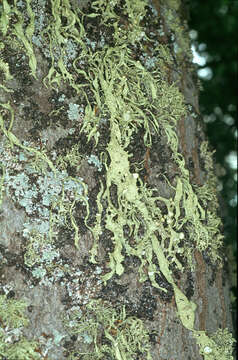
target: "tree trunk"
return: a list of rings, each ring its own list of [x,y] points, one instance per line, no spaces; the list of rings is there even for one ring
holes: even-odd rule
[[[213,170],[212,154],[205,139],[198,107],[198,89],[194,73],[183,4],[178,0],[125,0],[119,1],[33,0],[17,1],[3,0],[0,5],[1,55],[0,111],[1,219],[0,257],[1,261],[0,332],[0,359],[104,359],[219,360],[232,359],[232,330],[227,275],[224,269],[223,243],[217,211],[216,180]]]

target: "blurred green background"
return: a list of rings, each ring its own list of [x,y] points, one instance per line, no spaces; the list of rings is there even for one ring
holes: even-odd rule
[[[203,89],[200,94],[200,108],[206,127],[207,135],[213,148],[215,151],[216,171],[219,178],[219,185],[221,208],[221,216],[223,220],[226,249],[232,287],[232,293],[231,293],[234,321],[236,318],[236,303],[235,298],[237,289],[236,280],[236,276],[237,272],[236,268],[237,250],[236,240],[237,218],[237,145],[237,97],[238,93],[237,64],[238,54],[237,49],[238,39],[238,0],[208,0],[204,1],[196,0],[190,0],[189,5],[190,12],[189,21],[190,35],[194,56],[194,60],[197,64],[198,68],[198,74]]]

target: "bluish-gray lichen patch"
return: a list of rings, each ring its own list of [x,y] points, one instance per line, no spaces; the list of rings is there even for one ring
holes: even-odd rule
[[[41,266],[37,267],[32,270],[32,275],[37,278],[40,279],[41,279],[45,276],[47,272],[46,269]]]
[[[44,209],[46,212],[42,214],[40,210],[40,219],[35,219],[32,221],[28,221],[23,224],[23,229],[22,234],[25,238],[29,238],[29,234],[34,230],[35,230],[41,234],[45,235],[46,237],[49,232],[50,228],[50,224],[48,220],[50,215],[50,213],[48,209]]]
[[[6,193],[16,201],[18,201],[21,206],[25,208],[26,212],[29,214],[37,213],[41,212],[42,216],[45,211],[45,216],[49,216],[49,207],[53,205],[59,198],[62,194],[62,189],[64,189],[66,195],[70,199],[81,200],[84,190],[82,179],[74,179],[68,176],[67,171],[58,172],[55,175],[52,171],[48,171],[44,174],[37,174],[37,178],[36,182],[32,184],[31,175],[32,173],[36,175],[36,173],[32,168],[28,169],[29,173],[20,172],[19,174],[14,174],[10,175],[8,169],[6,172],[5,183]],[[40,195],[41,201],[38,200]]]
[[[78,51],[78,46],[76,42],[71,39],[69,39],[66,43],[65,53],[64,57],[64,61],[66,65],[72,64],[73,60],[76,58]]]
[[[96,155],[91,155],[87,157],[88,159],[88,163],[90,164],[92,164],[98,169],[99,173],[102,169],[102,164]]]
[[[70,103],[69,105],[69,109],[67,111],[68,116],[70,120],[77,120],[79,116],[79,106],[78,104]]]
[[[4,189],[5,194],[24,209],[26,214],[31,217],[31,221],[25,221],[21,232],[31,248],[32,241],[36,242],[35,246],[42,246],[42,240],[39,234],[43,235],[45,241],[50,241],[50,244],[55,239],[60,225],[69,228],[71,224],[75,233],[74,238],[76,247],[79,241],[78,226],[74,218],[75,206],[77,202],[81,202],[87,206],[87,187],[82,178],[69,176],[65,168],[65,162],[62,158],[62,169],[57,171],[53,164],[59,160],[59,157],[55,157],[51,160],[44,154],[44,158],[38,159],[38,150],[35,151],[29,142],[23,141],[21,150],[17,146],[7,149],[5,145],[1,147],[2,160],[4,171],[4,175],[1,180],[1,190]],[[32,266],[39,258],[38,250],[33,248],[24,255],[28,266]],[[78,165],[79,161],[76,153],[74,155],[74,160]],[[18,140],[13,136],[14,141],[18,144]],[[51,164],[51,169],[48,168],[48,164]],[[44,254],[41,260],[44,261]],[[34,150],[32,154],[30,149]],[[55,260],[52,257],[51,262]]]
[[[66,97],[66,95],[62,93],[58,99],[59,102],[64,102],[64,101]]]

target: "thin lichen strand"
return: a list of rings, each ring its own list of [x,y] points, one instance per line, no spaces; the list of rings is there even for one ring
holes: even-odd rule
[[[136,255],[142,262],[139,270],[141,282],[149,278],[156,288],[155,274],[161,272],[174,289],[178,313],[184,327],[192,331],[200,346],[200,351],[206,359],[215,360],[220,353],[219,346],[214,339],[194,329],[194,320],[196,305],[188,300],[175,283],[170,266],[172,261],[179,270],[183,270],[182,265],[175,256],[182,250],[178,247],[178,242],[183,236],[181,228],[186,228],[189,234],[190,246],[181,251],[187,263],[192,268],[192,248],[194,243],[199,250],[211,249],[210,255],[213,262],[219,259],[217,250],[221,243],[221,236],[217,230],[219,223],[215,212],[209,212],[209,227],[206,223],[204,205],[204,196],[199,199],[199,189],[195,192],[189,181],[189,174],[182,155],[178,153],[178,141],[176,133],[176,123],[185,112],[182,96],[175,84],[167,84],[166,69],[171,60],[166,47],[162,45],[157,47],[165,58],[155,63],[153,71],[149,73],[144,65],[133,58],[129,46],[144,40],[151,41],[145,34],[141,21],[146,13],[146,1],[126,1],[121,11],[127,16],[127,23],[124,27],[119,25],[120,18],[115,11],[116,1],[105,2],[101,0],[93,2],[93,12],[89,14],[76,13],[71,7],[68,1],[51,0],[52,17],[45,29],[40,29],[39,44],[46,34],[50,47],[45,53],[51,60],[51,67],[43,83],[50,88],[57,87],[66,81],[87,104],[82,131],[86,134],[89,140],[94,139],[96,146],[100,138],[100,119],[107,119],[110,123],[111,138],[104,155],[106,172],[106,187],[102,183],[97,199],[98,210],[95,227],[91,229],[96,238],[91,253],[91,261],[96,261],[99,236],[102,232],[101,221],[103,209],[100,201],[105,198],[108,204],[106,215],[106,228],[113,233],[114,251],[110,254],[109,273],[102,277],[105,282],[115,274],[119,275],[123,273],[123,250],[130,255]],[[169,199],[153,195],[153,191],[147,188],[137,174],[130,172],[130,156],[126,149],[132,137],[141,126],[144,130],[144,142],[147,147],[152,147],[152,137],[161,130],[165,133],[175,161],[181,171],[175,188],[168,182],[174,192],[174,196]],[[31,41],[35,30],[35,14],[31,7],[31,1],[26,1],[25,14],[29,20],[27,25],[24,24],[24,17],[18,9],[16,0],[12,6],[5,0],[2,5],[3,11],[0,21],[0,27],[4,36],[9,32],[9,18],[16,15],[17,21],[11,31],[24,46],[32,76],[36,77],[36,59]],[[113,18],[113,32],[114,47],[106,45],[93,51],[94,44],[87,40],[87,34],[82,22],[83,18],[97,18],[106,27],[111,27],[108,20]],[[4,110],[10,113],[10,126],[6,127],[3,116],[0,117],[1,130],[8,139],[12,147],[18,147],[45,163],[55,175],[57,170],[54,164],[43,151],[22,144],[12,132],[14,116],[13,108],[8,103],[1,105]],[[187,44],[183,43],[183,30],[178,20],[174,21],[180,3],[172,0],[167,11],[169,24],[180,46],[187,48]],[[74,60],[72,66],[74,77],[68,69],[68,63],[65,58],[68,39],[73,39],[78,48],[78,55]],[[68,212],[75,232],[75,244],[78,244],[78,228],[73,215],[74,202],[63,210]],[[109,188],[115,184],[117,189],[118,207],[113,204]],[[226,353],[221,354],[221,359],[231,359],[232,341],[227,341]],[[10,79],[11,75],[7,64],[1,60],[1,66],[6,82]],[[134,240],[133,247],[125,237],[123,229],[125,225],[129,226],[130,234]],[[162,216],[155,200],[163,202],[167,208],[167,214]],[[84,77],[85,83],[75,83],[76,75]],[[157,256],[159,267],[152,263],[153,253]],[[100,117],[95,116],[95,105],[100,111]],[[94,105],[88,97],[89,92],[94,96]],[[140,235],[139,227],[143,222],[143,236]],[[67,24],[63,26],[62,17],[67,18]],[[141,270],[147,265],[147,275]],[[115,358],[120,358],[114,347]],[[5,176],[5,163],[2,180]],[[170,245],[165,245],[168,238]],[[209,194],[209,186],[205,192]],[[61,199],[58,206],[62,207]],[[183,217],[180,210],[184,210]],[[7,87],[2,88],[7,91]]]

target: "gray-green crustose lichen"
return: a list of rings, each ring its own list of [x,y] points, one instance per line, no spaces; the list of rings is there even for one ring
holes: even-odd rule
[[[88,163],[90,164],[92,164],[98,169],[99,173],[102,169],[102,164],[96,155],[92,155],[88,157]]]
[[[69,106],[69,110],[67,111],[69,119],[73,120],[77,120],[79,116],[79,105],[77,104],[71,104],[70,102]]]
[[[208,226],[205,214],[206,200],[199,188],[193,188],[189,180],[189,174],[182,156],[178,151],[178,139],[176,133],[176,123],[186,112],[183,98],[176,85],[167,82],[167,72],[171,57],[167,47],[159,44],[155,50],[159,52],[158,62],[153,60],[148,68],[148,57],[142,56],[139,61],[133,58],[133,47],[136,43],[143,54],[145,41],[152,42],[141,23],[146,14],[147,1],[126,0],[120,11],[128,18],[127,25],[120,25],[120,17],[115,9],[116,1],[107,2],[100,0],[92,2],[92,11],[88,14],[75,11],[67,1],[51,1],[51,21],[47,22],[43,14],[37,15],[35,1],[24,1],[23,13],[30,19],[26,25],[17,1],[11,6],[4,0],[2,5],[4,10],[0,20],[0,28],[5,36],[9,31],[9,19],[15,14],[17,21],[13,28],[13,33],[24,48],[27,55],[32,76],[37,77],[37,67],[33,43],[37,46],[43,46],[45,36],[49,44],[43,51],[46,57],[51,60],[50,69],[44,80],[45,87],[56,89],[64,82],[76,91],[85,105],[83,124],[80,131],[97,146],[101,138],[100,125],[105,120],[109,123],[111,136],[105,152],[102,157],[106,171],[105,182],[100,181],[100,188],[97,198],[97,211],[95,224],[90,228],[94,236],[94,242],[91,252],[91,261],[96,263],[99,238],[103,231],[102,225],[103,201],[107,201],[105,227],[112,232],[114,249],[109,255],[109,272],[101,277],[106,283],[114,274],[121,275],[124,271],[124,254],[137,256],[141,262],[139,269],[140,280],[144,281],[149,278],[154,286],[166,291],[155,282],[155,275],[161,272],[174,289],[178,313],[184,327],[192,331],[200,346],[201,351],[207,359],[216,360],[218,346],[205,333],[194,330],[194,320],[196,305],[188,300],[175,283],[170,265],[172,264],[181,272],[185,269],[176,255],[181,254],[189,266],[193,266],[192,256],[194,245],[200,250],[210,250],[210,255],[213,262],[219,259],[218,251],[222,238],[217,228],[219,221],[214,210],[208,214]],[[137,172],[131,172],[130,154],[127,150],[132,138],[140,127],[144,130],[144,145],[150,148],[153,144],[153,137],[160,132],[166,135],[168,144],[172,152],[172,157],[180,172],[176,185],[172,186],[166,178],[174,196],[163,198],[144,184]],[[50,241],[54,235],[55,226],[63,221],[74,230],[76,247],[79,241],[79,229],[74,216],[75,201],[65,187],[65,177],[58,185],[59,193],[48,186],[42,210],[33,209],[34,191],[40,192],[38,188],[29,189],[29,174],[19,175],[15,173],[9,175],[6,162],[4,166],[3,179],[7,177],[14,183],[8,188],[29,214],[32,210],[51,215],[49,225],[43,223]],[[65,172],[65,165],[71,157],[77,164],[77,150],[67,154],[68,158],[52,159],[41,149],[21,143],[13,132],[14,111],[9,103],[3,103],[2,107],[9,115],[9,125],[0,117],[1,130],[9,141],[11,149],[18,148],[33,157],[30,161],[40,179],[46,179],[48,183],[63,175],[70,180],[72,194],[77,194],[75,179],[71,179]],[[95,19],[112,33],[114,46],[109,46],[102,35],[99,48],[83,25],[85,20]],[[183,42],[183,30],[175,15],[180,3],[176,1],[170,1],[167,12],[169,25],[179,46],[188,49],[187,44]],[[29,247],[25,260],[30,265],[38,261],[38,249],[34,247],[34,242],[42,240],[35,222],[32,228],[28,223],[30,236]],[[71,103],[66,111],[70,120],[76,121],[79,114],[77,104]],[[9,80],[11,75],[7,65],[3,60],[1,68],[4,74],[4,83]],[[86,188],[80,180],[79,185],[84,187],[84,195],[78,199],[84,202],[89,216],[90,210],[88,205]],[[111,186],[116,186],[118,207],[113,203],[110,192]],[[129,236],[134,239],[132,243],[124,235],[124,227],[129,226]],[[181,247],[180,243],[185,237],[184,228],[189,235],[185,246]],[[164,203],[166,213],[162,214],[157,201]],[[75,82],[77,76],[83,77],[86,82]],[[228,344],[227,350],[230,355],[232,344]],[[40,275],[39,268],[34,270],[36,276]],[[204,188],[208,197],[210,186]],[[63,17],[67,19],[67,26],[62,23]],[[158,266],[153,261],[153,255],[157,258]],[[95,109],[100,110],[97,117]]]
[[[5,193],[9,196],[25,209],[26,213],[35,217],[35,221],[31,221],[30,225],[27,222],[23,233],[25,236],[33,230],[37,230],[42,233],[48,235],[51,240],[53,227],[57,225],[67,224],[66,215],[67,210],[70,214],[70,218],[71,224],[75,230],[75,244],[77,247],[78,241],[78,231],[73,214],[74,205],[79,201],[83,201],[87,205],[87,188],[80,177],[76,179],[69,176],[65,170],[60,172],[52,165],[53,171],[47,171],[43,172],[44,168],[44,163],[39,167],[39,161],[30,158],[32,153],[26,152],[20,152],[18,157],[19,161],[17,164],[12,163],[12,169],[8,166],[4,173],[4,181],[3,185],[5,189]],[[9,148],[9,155],[2,153],[2,162],[5,168],[10,157],[14,156]],[[31,165],[24,166],[25,162],[30,159],[33,160]],[[21,144],[24,150],[32,148]],[[32,176],[34,180],[37,174],[37,179],[32,185]],[[0,120],[2,125],[4,126],[3,118],[1,116]],[[39,195],[42,200],[39,204]],[[34,149],[36,154],[39,151]],[[21,171],[25,168],[26,172]],[[37,163],[36,168],[33,166]]]

